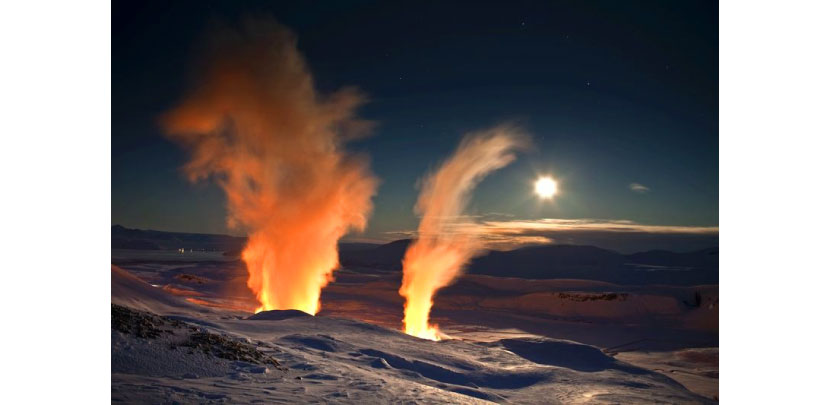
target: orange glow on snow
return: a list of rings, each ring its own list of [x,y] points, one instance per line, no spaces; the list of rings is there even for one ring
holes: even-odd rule
[[[184,299],[191,303],[203,306],[223,309],[230,310],[248,312],[252,308],[244,306],[225,303],[219,303],[197,298],[189,297]]]

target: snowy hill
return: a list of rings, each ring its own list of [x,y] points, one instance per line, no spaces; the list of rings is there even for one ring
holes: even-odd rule
[[[646,403],[707,403],[706,399],[693,393],[666,376],[614,359],[595,347],[570,341],[526,335],[486,342],[462,340],[425,341],[394,330],[353,320],[322,316],[302,316],[290,311],[270,311],[255,315],[201,307],[174,297],[114,266],[112,270],[112,293],[113,307],[112,353],[112,402],[166,403],[170,402],[365,403]]]

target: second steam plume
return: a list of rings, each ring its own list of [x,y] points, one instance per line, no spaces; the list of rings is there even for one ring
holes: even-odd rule
[[[296,39],[288,29],[269,19],[247,19],[238,28],[224,27],[216,30],[203,50],[204,56],[193,88],[179,104],[163,116],[162,124],[168,135],[183,145],[191,154],[184,170],[192,181],[213,178],[226,193],[229,226],[247,231],[248,241],[242,253],[249,274],[248,283],[260,304],[257,310],[296,309],[312,314],[319,312],[321,289],[331,280],[338,263],[337,241],[349,231],[363,229],[372,208],[371,199],[378,184],[365,159],[344,151],[344,142],[366,132],[372,125],[355,117],[355,110],[365,101],[357,91],[347,89],[323,96],[315,90],[312,77],[296,45]]]
[[[528,142],[526,137],[511,127],[503,126],[466,136],[452,156],[448,159],[432,174],[425,179],[415,209],[422,217],[418,229],[417,239],[408,247],[403,260],[403,281],[399,292],[406,300],[404,308],[404,331],[408,334],[426,339],[439,340],[440,336],[437,326],[428,323],[434,296],[438,290],[452,283],[461,273],[464,267],[482,248],[481,240],[475,229],[463,215],[473,189],[488,174],[509,164],[515,157],[514,151],[525,147]]]

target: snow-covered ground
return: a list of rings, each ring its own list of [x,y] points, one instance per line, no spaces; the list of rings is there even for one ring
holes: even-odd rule
[[[400,299],[394,296],[395,275],[339,272],[338,281],[324,291],[322,312],[314,318],[289,311],[272,311],[252,316],[247,310],[253,303],[244,288],[244,268],[231,261],[177,263],[138,261],[112,267],[112,298],[114,315],[123,305],[136,311],[130,319],[141,327],[124,326],[113,317],[112,346],[112,402],[154,403],[227,402],[305,403],[310,402],[395,403],[707,403],[717,396],[717,285],[689,290],[677,287],[642,289],[581,281],[494,280],[481,276],[464,279],[440,295],[435,313],[443,331],[456,338],[434,343],[399,333]]]

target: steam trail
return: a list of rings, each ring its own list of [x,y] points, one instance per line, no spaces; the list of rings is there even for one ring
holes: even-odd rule
[[[377,183],[364,159],[350,155],[344,149],[345,141],[368,132],[371,123],[354,118],[354,111],[365,101],[358,92],[349,88],[324,97],[316,92],[312,78],[289,30],[269,19],[247,19],[237,28],[225,27],[216,31],[204,51],[204,59],[194,87],[180,103],[163,116],[162,125],[168,135],[190,151],[190,158],[184,169],[191,181],[213,178],[227,195],[228,225],[248,231],[249,239],[242,255],[249,273],[248,285],[262,305],[257,310],[298,309],[311,314],[318,312],[320,291],[332,278],[332,273],[338,265],[337,240],[351,229],[362,230],[366,224]]]
[[[507,165],[515,159],[514,151],[527,145],[529,139],[511,127],[503,126],[469,135],[463,139],[455,153],[434,173],[425,180],[414,211],[422,216],[418,231],[418,239],[407,249],[403,263],[403,281],[399,293],[406,298],[403,323],[405,333],[426,339],[439,340],[437,325],[429,325],[429,315],[436,291],[452,283],[461,273],[464,267],[482,248],[479,235],[469,223],[462,215],[474,187],[488,174]]]

